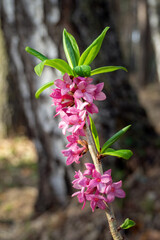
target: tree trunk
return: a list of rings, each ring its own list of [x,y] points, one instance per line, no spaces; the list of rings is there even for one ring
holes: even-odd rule
[[[152,0],[147,0],[148,9],[149,15],[149,21],[151,32],[152,43],[153,45],[155,56],[156,65],[157,75],[158,81],[160,82],[160,49],[159,45],[160,39],[159,21],[159,10],[160,6],[158,1],[156,0],[150,1]]]
[[[1,60],[0,69],[0,94],[1,92],[0,99],[0,137],[6,137],[7,133],[7,127],[5,126],[10,125],[10,112],[8,106],[8,93],[7,95],[8,90],[8,86],[6,81],[7,73],[7,67],[8,67],[6,50],[5,45],[4,37],[0,25],[0,56]],[[6,123],[7,121],[7,124]]]
[[[49,95],[52,91],[47,91],[41,96],[39,100],[36,100],[34,96],[35,92],[40,86],[43,83],[57,78],[57,73],[47,68],[40,79],[35,75],[33,68],[37,61],[25,52],[25,47],[28,45],[42,52],[50,58],[57,58],[59,54],[59,45],[55,44],[58,42],[61,35],[61,31],[57,34],[52,35],[52,39],[50,36],[50,26],[52,26],[52,32],[56,33],[56,26],[60,18],[60,12],[58,4],[47,1],[37,0],[32,1],[20,0],[11,1],[9,2],[4,0],[2,3],[1,15],[2,27],[5,36],[9,60],[9,70],[8,81],[14,97],[14,109],[16,113],[16,122],[22,123],[21,116],[24,115],[23,120],[27,127],[32,138],[35,143],[37,149],[39,161],[39,192],[36,204],[36,211],[41,212],[59,203],[65,204],[68,191],[69,191],[69,185],[66,180],[72,175],[72,168],[66,168],[65,161],[61,151],[64,147],[64,141],[61,131],[57,128],[58,124],[57,120],[53,118],[54,112],[51,99]]]
[[[97,80],[105,82],[105,87],[108,98],[104,103],[100,103],[100,114],[97,115],[97,122],[100,127],[100,132],[103,133],[104,140],[112,135],[119,129],[131,123],[132,127],[125,138],[126,145],[123,140],[123,147],[126,146],[131,148],[136,152],[143,149],[144,154],[140,161],[148,163],[154,159],[147,152],[147,147],[153,147],[154,143],[153,139],[157,139],[157,136],[147,117],[146,112],[140,104],[137,97],[136,93],[128,80],[128,74],[123,71],[116,71],[116,72],[104,75],[99,75]],[[120,65],[124,66],[123,58],[115,29],[115,24],[112,12],[113,11],[111,7],[112,1],[96,0],[93,1],[89,0],[84,1],[78,1],[73,17],[76,27],[80,33],[80,39],[84,40],[85,48],[106,26],[110,26],[110,28],[103,43],[100,53],[95,60],[93,67],[97,67],[109,65]],[[136,163],[133,164],[137,167]]]
[[[21,122],[21,119],[17,119],[24,115],[23,119],[35,143],[37,149],[39,160],[39,192],[36,205],[36,210],[42,212],[60,202],[64,204],[66,201],[67,194],[70,190],[70,184],[68,180],[72,178],[73,174],[73,168],[65,166],[65,160],[61,153],[64,146],[64,141],[61,131],[57,128],[58,124],[57,120],[53,118],[53,109],[51,106],[51,100],[49,96],[49,91],[45,91],[39,100],[35,100],[34,94],[41,84],[57,78],[57,72],[46,68],[40,80],[33,71],[33,68],[36,63],[36,59],[27,54],[24,50],[27,45],[38,50],[50,58],[65,57],[62,48],[62,31],[64,27],[75,36],[81,49],[88,46],[107,25],[111,27],[103,44],[101,52],[95,62],[96,67],[107,65],[123,65],[122,57],[114,26],[114,22],[111,16],[111,10],[110,1],[102,0],[93,0],[78,1],[67,0],[55,1],[33,0],[35,1],[20,0],[10,1],[2,0],[1,17],[2,27],[6,41],[8,54],[10,60],[9,64],[10,68],[8,77],[8,81],[12,90],[16,95],[14,101],[17,123]],[[137,144],[139,137],[142,141],[144,134],[143,129],[147,130],[147,134],[155,134],[147,120],[146,114],[139,104],[135,92],[128,82],[126,73],[119,71],[102,77],[97,77],[100,81],[104,80],[108,98],[108,100],[100,105],[99,124],[103,130],[103,137],[108,137],[121,127],[123,127],[127,124],[134,123],[133,132],[136,136],[134,144]]]
[[[140,31],[141,36],[140,47],[140,56],[139,67],[140,71],[139,78],[140,85],[144,86],[148,84],[152,80],[150,75],[151,71],[151,66],[150,62],[151,56],[151,38],[149,20],[148,11],[148,7],[147,0],[140,0],[142,1],[138,1],[137,11],[137,15],[138,27]]]

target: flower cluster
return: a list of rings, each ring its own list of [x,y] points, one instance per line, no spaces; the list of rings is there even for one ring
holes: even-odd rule
[[[53,98],[54,105],[56,105],[56,114],[55,116],[59,115],[62,119],[59,124],[59,128],[61,128],[64,135],[66,134],[66,130],[67,131],[72,134],[66,137],[69,143],[66,146],[68,149],[61,151],[67,158],[66,164],[69,165],[74,162],[79,163],[79,159],[87,150],[87,146],[84,142],[79,139],[79,136],[85,136],[84,128],[86,119],[88,118],[88,113],[92,114],[98,112],[98,108],[93,102],[93,100],[104,100],[106,97],[102,90],[105,83],[101,83],[94,85],[90,83],[94,80],[92,78],[78,77],[74,77],[70,76],[66,73],[65,73],[62,80],[58,78],[55,82],[56,89],[54,89],[50,96]]]
[[[111,172],[111,168],[102,175],[98,172],[96,170],[94,164],[89,163],[85,163],[86,169],[83,174],[80,170],[74,175],[75,179],[72,183],[74,188],[80,190],[76,192],[71,196],[77,196],[80,203],[83,203],[82,210],[86,204],[86,200],[90,201],[90,205],[92,209],[93,213],[96,206],[97,207],[102,209],[105,209],[106,207],[105,203],[109,203],[113,201],[114,201],[115,197],[122,198],[126,197],[125,196],[125,192],[121,189],[122,183],[122,181],[117,182],[113,183],[112,181]]]
[[[62,129],[63,134],[65,135],[67,130],[71,134],[67,136],[68,143],[66,146],[68,149],[61,151],[67,158],[66,164],[69,165],[74,162],[79,163],[80,158],[87,150],[87,144],[85,140],[80,139],[80,136],[85,136],[84,128],[86,120],[88,120],[88,113],[92,114],[98,112],[98,107],[92,102],[95,100],[104,100],[106,97],[102,90],[105,83],[101,83],[94,85],[90,83],[94,80],[92,78],[78,77],[74,77],[70,76],[66,73],[63,77],[64,80],[58,79],[54,82],[56,87],[50,95],[53,99],[54,104],[56,107],[56,117],[58,114],[61,118],[61,120],[58,127]],[[114,202],[115,197],[124,198],[126,193],[121,189],[122,181],[117,182],[113,183],[111,175],[111,170],[106,171],[103,175],[96,171],[94,164],[86,163],[86,169],[83,174],[80,170],[75,174],[75,180],[72,182],[75,189],[79,190],[71,196],[77,196],[80,203],[83,203],[83,209],[86,203],[86,200],[90,201],[90,205],[93,212],[96,206],[104,210],[106,207],[105,203]]]

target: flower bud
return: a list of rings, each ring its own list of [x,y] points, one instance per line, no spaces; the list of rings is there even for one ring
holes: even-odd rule
[[[82,65],[80,66],[76,66],[73,70],[78,76],[85,77],[89,77],[91,74],[91,67],[87,65]]]

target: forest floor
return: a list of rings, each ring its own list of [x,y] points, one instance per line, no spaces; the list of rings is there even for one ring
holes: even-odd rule
[[[37,172],[37,158],[35,149],[31,141],[24,137],[16,137],[8,139],[0,139],[0,240],[89,240],[111,240],[104,212],[98,209],[93,214],[88,204],[82,212],[78,199],[72,199],[68,196],[69,204],[66,208],[60,208],[55,211],[46,213],[38,217],[34,218],[34,205],[37,194],[37,183],[38,179]],[[133,173],[128,175],[125,181],[124,187],[128,197],[124,200],[117,200],[114,207],[119,224],[127,217],[132,219],[136,222],[136,226],[126,232],[127,239],[132,240],[160,240],[160,167],[158,163],[145,171],[139,166]],[[157,85],[156,84],[139,91],[139,99],[147,110],[148,115],[157,132],[160,133],[160,105],[159,90]]]

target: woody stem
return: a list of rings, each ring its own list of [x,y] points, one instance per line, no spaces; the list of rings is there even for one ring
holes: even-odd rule
[[[86,126],[85,130],[88,144],[88,148],[92,158],[94,164],[97,171],[101,174],[103,174],[102,164],[101,163],[98,159],[97,154],[97,150],[95,146],[95,144],[93,140],[89,125],[88,124],[87,119],[86,122]],[[114,214],[113,209],[111,204],[106,204],[106,208],[105,210],[106,216],[108,221],[111,234],[114,240],[124,240],[124,239],[118,230],[117,226],[117,222]]]

